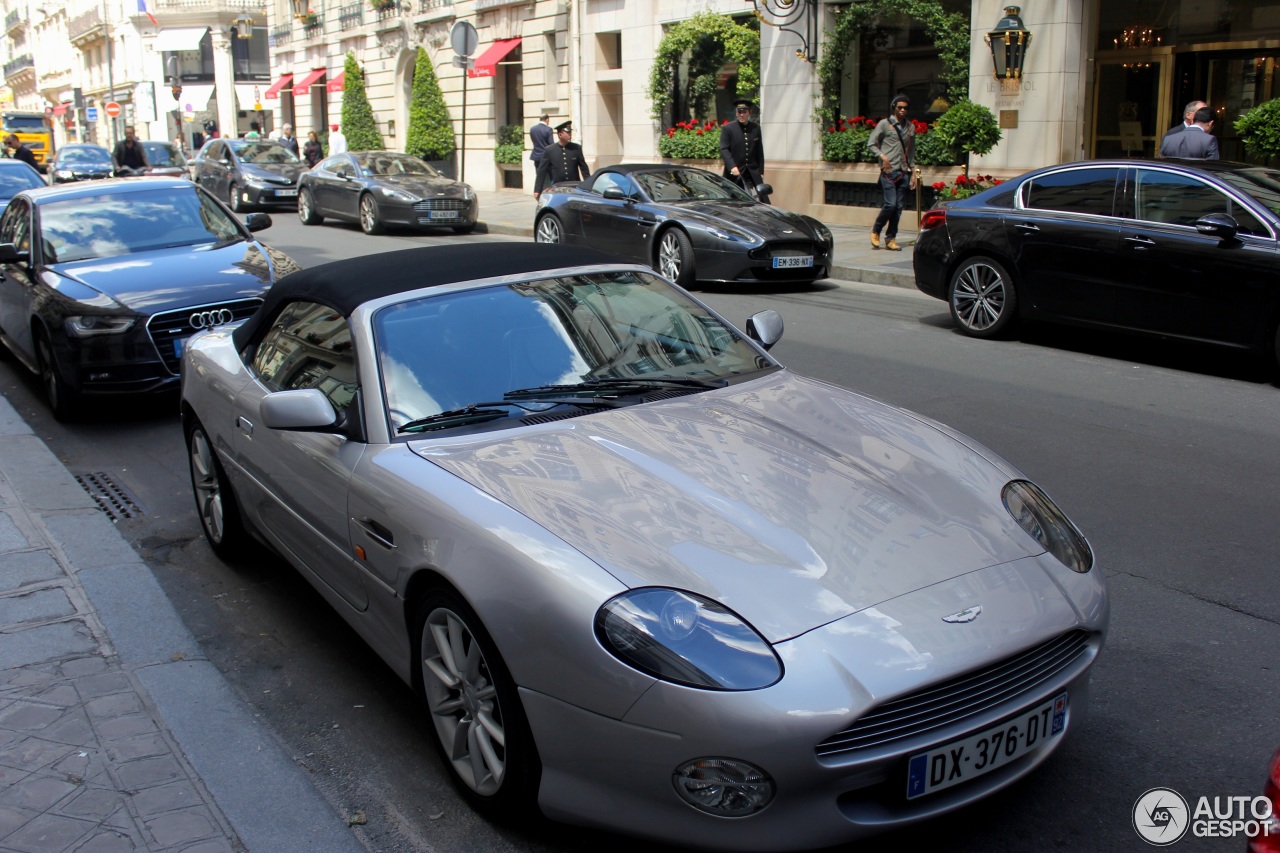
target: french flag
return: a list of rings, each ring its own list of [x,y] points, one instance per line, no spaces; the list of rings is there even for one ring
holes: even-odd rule
[[[138,11],[143,12],[153,25],[158,25],[158,22],[148,7],[148,0],[137,0]]]

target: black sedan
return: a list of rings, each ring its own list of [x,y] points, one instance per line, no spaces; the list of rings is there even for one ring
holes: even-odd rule
[[[730,181],[703,169],[666,165],[620,165],[602,168],[584,182],[555,184],[541,195],[535,215],[535,239],[539,242],[592,246],[650,266],[675,283],[686,287],[699,280],[724,282],[787,281],[809,282],[828,276],[833,240],[830,232],[819,220],[758,202]]]
[[[468,233],[475,228],[479,209],[478,197],[471,187],[442,175],[422,160],[405,154],[384,151],[343,152],[325,159],[299,179],[298,212],[302,222],[308,225],[320,224],[325,217],[358,222],[366,234],[379,234],[388,227],[436,228],[448,227],[459,233]]]
[[[1218,161],[1115,161],[1077,162],[1034,171],[963,200],[950,202],[925,213],[914,253],[915,282],[922,292],[947,301],[960,331],[984,339],[1008,333],[1018,320],[1040,319],[1219,344],[1268,354],[1279,348],[1280,288],[1277,281],[1280,228],[1280,170]]]
[[[146,175],[169,177],[189,177],[186,158],[178,147],[171,142],[149,140],[140,142],[147,156],[149,166],[146,171]]]
[[[5,158],[0,160],[0,215],[13,197],[23,190],[46,186],[46,178],[25,162],[18,160]]]
[[[52,184],[112,178],[114,170],[110,152],[104,147],[92,144],[68,144],[59,148],[47,170]]]
[[[299,268],[289,257],[258,242],[250,232],[271,226],[267,214],[251,214],[243,225],[208,193],[183,179],[143,177],[33,189],[17,193],[0,219],[0,340],[25,365],[40,376],[52,411],[60,420],[75,415],[87,398],[177,390],[183,344],[193,332],[252,315],[273,280]]]
[[[242,212],[253,207],[272,206],[295,207],[297,199],[297,180],[307,168],[306,164],[288,149],[274,141],[218,138],[207,142],[191,163],[192,179],[218,197],[226,201],[233,211]]]

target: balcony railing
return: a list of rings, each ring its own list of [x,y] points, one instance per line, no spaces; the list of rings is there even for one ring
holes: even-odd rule
[[[355,3],[341,7],[338,16],[339,26],[340,30],[345,31],[360,27],[363,21],[362,8],[362,4],[358,3]]]
[[[261,0],[153,0],[148,6],[154,11],[165,11],[216,10],[240,10],[254,12],[261,12],[261,16],[265,18],[267,14],[267,4]]]
[[[285,25],[273,28],[270,32],[270,36],[271,44],[275,46],[282,46],[286,45],[291,41],[292,33],[292,25]]]
[[[29,53],[18,57],[4,64],[3,68],[3,72],[6,79],[11,78],[25,71],[30,70],[34,73],[35,64],[34,59]]]
[[[323,21],[317,16],[312,19],[308,18],[301,19],[304,38],[310,39],[320,36],[323,30]]]
[[[100,35],[97,31],[103,29],[103,23],[99,8],[95,8],[72,19],[68,23],[68,37],[73,43]]]
[[[453,0],[418,0],[417,13],[421,15],[434,12],[443,12],[451,10],[453,5]]]
[[[5,18],[5,32],[10,33],[27,25],[27,18],[22,10],[15,9],[7,14]]]
[[[390,2],[386,2],[381,5],[374,5],[376,21],[381,24],[398,19],[401,9],[401,3],[396,0],[390,0]]]

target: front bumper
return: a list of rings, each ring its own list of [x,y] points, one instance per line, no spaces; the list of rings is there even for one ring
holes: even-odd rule
[[[409,202],[374,194],[378,202],[379,215],[383,223],[388,226],[420,229],[425,228],[443,228],[474,227],[478,220],[479,210],[478,199],[435,198]]]
[[[50,338],[59,370],[66,385],[80,394],[87,396],[133,395],[164,393],[178,388],[179,376],[165,365],[144,324],[146,318],[139,318],[138,325],[122,335],[106,335],[82,339],[69,338],[63,333],[52,334]]]
[[[815,247],[812,267],[773,268],[771,257],[753,258],[745,249],[729,251],[695,247],[696,276],[699,281],[722,282],[809,282],[824,278],[830,274],[831,254]]]
[[[269,206],[284,207],[296,207],[297,202],[298,190],[295,185],[267,185],[263,186],[247,185],[240,185],[236,187],[243,205],[265,207]]]

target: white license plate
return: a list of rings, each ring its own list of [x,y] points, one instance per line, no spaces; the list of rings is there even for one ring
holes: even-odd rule
[[[299,191],[295,188],[293,189],[285,189],[277,190],[276,193],[277,197],[296,197]]]
[[[1067,697],[1065,693],[1004,723],[962,740],[956,741],[909,758],[907,798],[912,799],[929,794],[977,777],[1010,763],[1026,753],[1039,748],[1061,735],[1065,727]]]
[[[459,215],[459,211],[447,210],[430,210],[426,212],[426,218],[431,219],[456,219]]]
[[[772,268],[776,269],[797,268],[809,268],[813,266],[813,256],[800,256],[796,257],[773,257]]]

